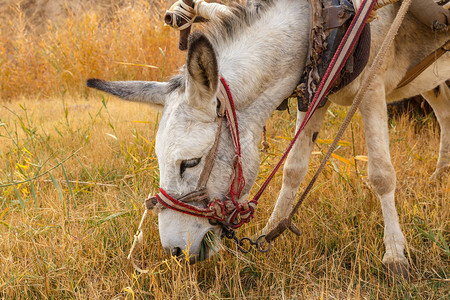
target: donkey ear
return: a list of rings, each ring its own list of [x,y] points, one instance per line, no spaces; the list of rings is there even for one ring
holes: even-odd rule
[[[187,61],[187,72],[188,70],[187,82],[188,102],[195,107],[205,109],[207,105],[204,100],[212,102],[216,93],[219,76],[216,55],[212,45],[205,35],[199,32],[194,32],[189,38]],[[215,110],[215,103],[211,103],[211,104]]]
[[[109,93],[125,100],[152,104],[158,106],[164,106],[166,96],[169,90],[169,85],[168,83],[140,81],[106,81],[98,79],[88,79],[86,83],[88,87],[94,88]]]

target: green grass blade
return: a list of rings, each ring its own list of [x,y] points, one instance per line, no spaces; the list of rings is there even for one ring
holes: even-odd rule
[[[120,212],[109,215],[106,217],[100,220],[95,224],[100,225],[107,222],[123,216],[129,215],[132,213],[129,211],[122,211],[124,212]]]
[[[63,206],[63,211],[66,212],[66,205],[63,194],[61,187],[57,181],[56,180],[51,173],[49,173],[51,180],[55,187],[58,192],[59,198]]]
[[[77,208],[77,206],[74,195],[72,187],[70,182],[65,168],[63,164],[61,164],[62,170],[65,177],[66,182],[67,184],[71,199],[75,209]]]
[[[37,200],[35,188],[34,183],[32,180],[30,183],[31,193],[34,203],[35,208],[37,208]]]
[[[20,204],[23,210],[25,211],[26,207],[25,208],[25,203],[23,199],[20,195],[20,193],[14,185],[14,190]]]

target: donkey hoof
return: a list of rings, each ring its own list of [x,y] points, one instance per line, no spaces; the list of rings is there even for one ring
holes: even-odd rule
[[[402,279],[408,282],[409,282],[411,278],[409,269],[409,265],[408,263],[400,262],[390,262],[385,264],[386,270],[387,268],[388,275],[394,279]]]

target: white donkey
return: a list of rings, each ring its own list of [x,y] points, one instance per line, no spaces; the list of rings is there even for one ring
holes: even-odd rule
[[[205,34],[195,33],[190,37],[187,61],[180,74],[167,82],[149,82],[137,81],[111,82],[95,79],[88,80],[88,86],[110,93],[126,100],[149,103],[164,108],[156,139],[156,150],[160,171],[160,187],[173,196],[183,196],[195,190],[206,156],[213,144],[218,125],[215,121],[219,75],[226,80],[234,99],[240,131],[244,177],[246,182],[240,201],[244,201],[256,179],[260,164],[258,148],[264,125],[281,101],[291,94],[302,74],[307,56],[310,21],[308,0],[266,0],[254,5],[227,7],[223,17],[208,23]],[[394,199],[396,177],[390,158],[386,102],[409,97],[432,89],[450,78],[450,54],[446,54],[414,81],[399,90],[394,89],[408,69],[441,45],[449,36],[434,33],[412,16],[407,15],[381,73],[359,108],[363,118],[369,158],[368,176],[374,191],[380,199],[385,225],[384,235],[385,253],[382,263],[397,270],[407,269],[408,262],[404,254],[405,239],[400,227]],[[191,216],[167,208],[158,212],[160,238],[163,246],[169,253],[183,257],[187,247],[194,262],[204,246],[203,239],[209,231],[221,236],[221,227],[209,223],[207,219]],[[264,232],[289,213],[298,189],[307,171],[308,161],[328,105],[315,113],[285,163],[282,188],[274,210]],[[207,187],[210,198],[225,199],[228,193],[234,149],[230,133],[223,125],[218,152]],[[450,95],[427,93],[427,99],[435,111],[441,127],[441,147],[435,177],[450,165]],[[378,10],[379,19],[372,22],[372,46],[369,64],[373,59],[394,18],[399,5],[395,4]],[[364,72],[344,89],[329,97],[330,102],[342,105],[350,105],[366,73]],[[206,258],[218,251],[216,247],[209,247]],[[305,114],[298,112],[297,127]]]

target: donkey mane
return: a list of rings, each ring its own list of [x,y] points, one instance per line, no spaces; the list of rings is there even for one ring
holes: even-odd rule
[[[274,4],[274,0],[256,0],[254,4],[250,3],[251,1],[245,6],[235,3],[228,6],[230,13],[209,21],[206,29],[205,30],[205,34],[216,49],[220,45],[232,42],[242,32],[256,21]]]

